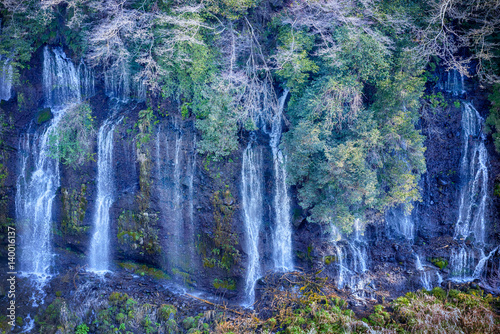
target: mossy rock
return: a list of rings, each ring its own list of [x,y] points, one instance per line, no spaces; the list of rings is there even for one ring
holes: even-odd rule
[[[161,320],[165,321],[169,321],[172,316],[173,319],[177,313],[177,309],[172,305],[168,304],[164,304],[160,307],[159,312],[159,316]]]
[[[194,317],[188,317],[184,319],[183,318],[182,324],[185,330],[188,330],[196,326],[196,321]]]
[[[38,113],[37,122],[38,126],[39,125],[48,121],[53,117],[51,116],[53,116],[50,108],[46,108],[42,110]]]
[[[432,263],[436,266],[440,268],[440,270],[442,270],[448,266],[448,261],[441,258],[433,258],[429,260]]]

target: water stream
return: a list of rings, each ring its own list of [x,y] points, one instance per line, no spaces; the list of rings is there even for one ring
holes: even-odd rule
[[[46,106],[51,108],[53,118],[46,124],[35,129],[32,125],[26,134],[21,135],[19,144],[20,170],[17,182],[16,205],[16,217],[21,231],[21,272],[28,274],[34,274],[41,278],[46,277],[54,271],[52,268],[54,257],[52,245],[53,202],[60,184],[60,177],[59,162],[52,158],[50,154],[50,145],[58,144],[51,141],[61,119],[73,102],[79,102],[81,98],[79,77],[77,69],[60,48],[51,49],[45,46],[44,50],[43,75],[43,89]]]
[[[6,58],[0,57],[0,100],[4,100],[6,101],[10,99],[12,94],[12,78],[13,70],[10,59]]]
[[[95,203],[93,223],[94,227],[94,231],[91,239],[89,260],[90,264],[90,270],[97,272],[105,272],[109,270],[110,254],[110,237],[109,233],[110,227],[110,208],[114,201],[114,197],[115,189],[114,185],[113,156],[113,137],[116,125],[122,120],[122,117],[116,118],[114,114],[103,122],[99,130],[98,137],[98,151],[97,160],[98,164],[97,187],[97,198]]]
[[[461,100],[462,114],[462,138],[463,142],[462,157],[460,163],[460,176],[461,182],[458,217],[455,228],[454,238],[460,243],[459,249],[452,249],[450,261],[451,271],[451,278],[456,281],[463,282],[472,281],[480,276],[484,267],[485,251],[486,206],[488,199],[488,155],[485,144],[485,135],[481,132],[484,121],[470,101]],[[453,92],[458,92],[463,89],[463,83],[459,83],[458,86],[453,86]]]
[[[263,162],[262,157],[262,150],[255,146],[255,134],[252,133],[251,139],[243,153],[242,176],[242,187],[241,189],[246,241],[246,250],[248,257],[245,288],[246,301],[247,305],[253,305],[255,298],[255,283],[261,276],[259,245],[263,216],[262,166]]]
[[[285,90],[279,101],[279,108],[278,112],[274,117],[272,123],[272,129],[270,135],[270,144],[273,156],[274,178],[274,209],[275,213],[274,222],[273,245],[273,258],[275,270],[282,271],[288,271],[293,270],[292,245],[292,233],[290,211],[290,199],[288,187],[286,182],[287,176],[285,162],[285,158],[282,152],[279,148],[282,132],[282,121],[284,105],[289,91]]]

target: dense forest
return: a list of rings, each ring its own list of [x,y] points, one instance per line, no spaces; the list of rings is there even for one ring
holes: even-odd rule
[[[3,333],[380,333],[500,333],[500,248],[500,2],[492,0],[199,0],[1,0],[0,5],[0,219],[2,235],[2,266],[14,261],[17,267],[4,273],[17,271],[17,298],[10,297],[7,286],[0,288],[2,306],[18,303],[14,319],[1,315]],[[16,261],[6,246],[16,243]],[[15,228],[17,241],[10,241],[10,230]]]

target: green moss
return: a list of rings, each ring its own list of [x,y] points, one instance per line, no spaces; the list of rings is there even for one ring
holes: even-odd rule
[[[336,262],[337,261],[337,257],[335,256],[325,256],[324,258],[324,262],[326,265],[330,265],[332,262]]]
[[[430,261],[432,263],[436,266],[440,268],[440,270],[442,270],[448,266],[448,261],[444,259],[440,258],[431,258]]]
[[[162,321],[168,321],[172,315],[173,318],[174,317],[175,317],[177,313],[177,309],[172,305],[166,304],[162,304],[158,312],[159,316]]]
[[[498,197],[500,197],[500,184],[497,180],[494,186],[494,195]]]
[[[158,216],[156,213],[152,213],[145,211],[139,213],[129,210],[124,210],[120,215],[118,219],[118,230],[117,237],[119,243],[125,246],[131,251],[138,250],[151,254],[159,254],[161,251],[161,246],[158,237],[158,231],[157,226]]]
[[[50,108],[45,108],[38,113],[37,120],[37,124],[39,125],[48,121],[52,118],[52,113]]]
[[[196,322],[194,318],[195,317],[188,317],[184,319],[183,318],[182,324],[185,330],[188,330],[196,326]]]
[[[235,290],[236,288],[236,284],[234,280],[230,278],[228,279],[221,279],[215,278],[212,284],[214,288],[219,289]]]
[[[87,186],[84,182],[80,187],[80,191],[73,189],[70,193],[70,190],[66,188],[61,189],[62,218],[61,225],[61,230],[64,235],[78,236],[86,232],[89,228],[89,226],[83,226],[82,224],[84,220],[88,203],[86,197]]]
[[[232,266],[239,262],[240,254],[236,247],[239,243],[239,239],[238,234],[233,231],[232,224],[232,220],[236,207],[234,198],[229,188],[225,186],[225,190],[215,191],[211,199],[215,224],[213,233],[209,234],[202,234],[198,235],[197,251],[202,257],[203,266],[210,269],[215,268],[223,269],[227,272],[231,271]]]
[[[134,273],[142,276],[147,275],[156,279],[170,279],[170,277],[163,271],[159,269],[142,264],[138,264],[133,262],[122,262],[118,264],[122,268],[133,271]]]

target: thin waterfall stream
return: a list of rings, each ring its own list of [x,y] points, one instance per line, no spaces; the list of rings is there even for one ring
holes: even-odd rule
[[[284,105],[289,91],[285,90],[279,101],[279,107],[278,112],[274,117],[272,123],[272,129],[270,134],[270,144],[273,156],[274,180],[275,187],[274,194],[274,209],[275,213],[274,220],[273,249],[273,258],[275,270],[284,271],[289,271],[293,270],[292,244],[292,235],[290,211],[290,199],[287,182],[287,176],[285,162],[285,158],[282,152],[279,148],[282,134],[282,121]]]
[[[488,198],[488,155],[485,144],[485,137],[482,131],[484,120],[479,114],[470,101],[462,101],[462,114],[463,144],[462,156],[460,164],[460,175],[462,184],[460,193],[458,215],[454,237],[460,244],[459,248],[452,251],[450,262],[452,270],[452,279],[461,282],[472,281],[481,275],[485,257],[484,250],[486,221],[485,223],[486,206]],[[464,241],[472,236],[474,242],[469,246]],[[481,271],[477,266],[482,263]]]
[[[248,259],[247,270],[245,282],[245,292],[247,305],[253,305],[255,298],[255,283],[261,276],[259,245],[263,215],[262,170],[262,151],[257,147],[255,147],[255,135],[253,132],[249,142],[243,153],[243,160],[241,176],[242,180],[242,186],[241,190],[246,238]]]
[[[91,271],[100,272],[105,272],[109,270],[110,254],[110,237],[109,233],[110,227],[110,208],[113,203],[115,189],[114,185],[113,156],[113,137],[116,125],[121,122],[122,117],[117,118],[114,114],[104,121],[99,130],[98,139],[98,151],[97,160],[98,164],[97,187],[97,198],[95,203],[94,220],[94,230],[91,241],[89,260]]]

